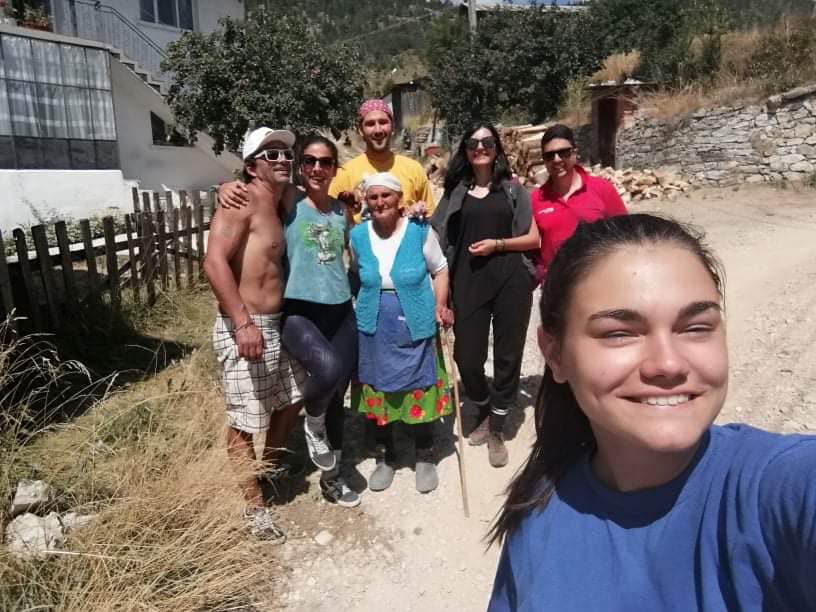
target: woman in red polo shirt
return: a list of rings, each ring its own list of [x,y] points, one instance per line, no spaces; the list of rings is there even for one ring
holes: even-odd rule
[[[589,175],[586,170],[577,163],[577,152],[574,133],[567,125],[557,124],[548,128],[542,136],[542,153],[549,177],[546,183],[532,193],[531,200],[533,214],[541,236],[540,256],[536,272],[538,281],[542,281],[560,245],[571,236],[580,222],[590,222],[614,216],[627,214],[627,210],[614,185],[602,178]]]

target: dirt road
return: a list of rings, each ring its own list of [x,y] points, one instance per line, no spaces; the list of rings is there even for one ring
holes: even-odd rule
[[[439,468],[441,485],[436,492],[424,497],[415,492],[413,471],[401,469],[392,487],[382,494],[366,492],[360,509],[348,511],[319,502],[313,483],[309,492],[281,510],[294,535],[280,550],[280,562],[290,570],[281,589],[284,594],[270,609],[317,611],[458,611],[485,610],[498,555],[496,547],[486,551],[482,539],[500,503],[502,491],[531,444],[530,407],[543,363],[534,344],[537,317],[534,313],[528,336],[519,409],[514,416],[509,447],[512,462],[499,471],[488,466],[485,448],[465,448],[471,511],[469,520],[462,515],[456,457],[449,442]],[[720,422],[741,421],[777,431],[816,431],[816,191],[763,188],[696,191],[673,202],[650,202],[632,207],[635,212],[659,212],[702,227],[727,270],[726,292],[731,358],[731,390]],[[323,529],[335,539],[322,548],[312,538]],[[357,466],[361,474],[369,475],[375,462],[368,458]]]

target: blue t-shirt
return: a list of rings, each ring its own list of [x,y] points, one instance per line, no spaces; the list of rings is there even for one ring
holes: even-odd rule
[[[628,493],[614,492],[599,482],[592,473],[588,455],[571,468],[558,484],[555,495],[543,510],[530,512],[505,542],[488,611],[658,611],[816,611],[816,436],[773,434],[742,425],[710,428],[691,466],[675,480],[654,489]]]
[[[347,220],[343,204],[336,200],[332,200],[332,208],[325,214],[311,206],[304,198],[297,202],[285,220],[286,255],[288,262],[288,272],[284,294],[284,298],[301,300],[324,304],[340,304],[351,300],[350,286],[343,258],[347,237]]]

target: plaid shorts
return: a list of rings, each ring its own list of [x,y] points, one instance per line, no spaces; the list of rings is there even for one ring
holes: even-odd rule
[[[252,314],[252,319],[263,335],[265,346],[262,358],[256,361],[251,361],[238,357],[238,348],[233,335],[234,324],[226,315],[218,315],[213,328],[213,346],[223,372],[222,380],[226,403],[228,424],[235,429],[248,433],[260,433],[268,430],[272,413],[302,401],[302,387],[306,377],[305,371],[297,361],[290,357],[281,345],[280,334],[280,314]]]

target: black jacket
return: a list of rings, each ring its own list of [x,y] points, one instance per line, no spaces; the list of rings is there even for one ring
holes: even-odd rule
[[[444,194],[433,214],[430,221],[438,235],[441,248],[447,259],[450,274],[452,279],[455,267],[458,242],[458,236],[451,231],[451,219],[460,213],[469,188],[466,184],[460,183],[449,193]],[[530,224],[534,222],[529,192],[516,181],[503,180],[500,187],[507,197],[513,212],[512,225],[511,229],[512,237],[523,236],[530,230]],[[522,257],[525,267],[531,276],[535,279],[535,267],[534,258],[538,255],[536,251],[522,252]]]

